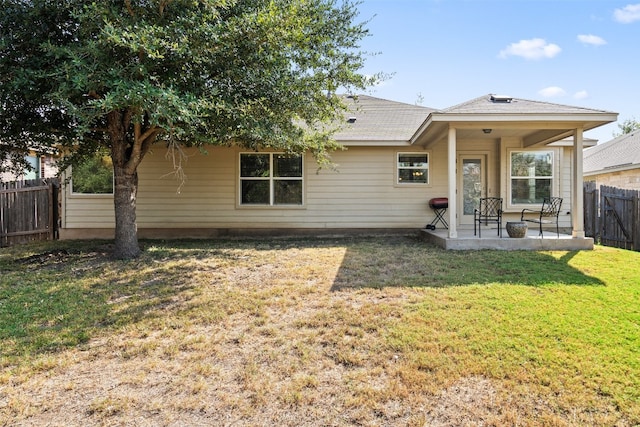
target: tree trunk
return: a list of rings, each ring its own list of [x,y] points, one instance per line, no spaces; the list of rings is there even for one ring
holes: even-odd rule
[[[109,113],[107,117],[109,134],[111,141],[111,155],[113,163],[115,187],[114,192],[115,228],[115,240],[114,257],[121,259],[130,259],[139,256],[141,252],[138,242],[136,215],[136,208],[138,179],[137,168],[139,161],[131,161],[131,155],[135,141],[128,141],[127,134],[129,125],[130,115],[123,111],[114,111]]]
[[[114,165],[115,184],[114,195],[115,223],[115,241],[114,256],[119,259],[130,259],[139,256],[141,252],[138,242],[136,215],[136,209],[138,178],[137,172],[130,174],[126,173],[124,168]]]

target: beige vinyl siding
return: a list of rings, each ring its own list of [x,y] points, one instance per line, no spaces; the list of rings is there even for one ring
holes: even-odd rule
[[[113,199],[112,195],[73,195],[70,191],[70,184],[63,185],[64,191],[64,199],[63,208],[61,214],[62,228],[113,228],[115,223]]]
[[[332,154],[336,170],[324,169],[319,171],[313,156],[306,154],[304,158],[304,206],[240,206],[238,199],[238,161],[241,150],[229,148],[214,148],[204,155],[195,150],[188,151],[189,156],[183,166],[187,178],[182,187],[172,174],[172,163],[161,149],[156,149],[146,157],[139,169],[139,190],[137,208],[138,227],[142,229],[173,228],[313,228],[423,228],[432,215],[427,203],[428,199],[446,194],[446,169],[435,167],[436,164],[446,164],[443,153],[431,158],[431,185],[402,187],[396,184],[396,152],[416,150],[408,148],[404,150],[396,147],[352,147]],[[113,197],[76,196],[66,193],[64,228],[113,228]]]

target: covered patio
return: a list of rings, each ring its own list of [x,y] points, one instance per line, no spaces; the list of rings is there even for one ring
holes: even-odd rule
[[[490,94],[444,110],[431,113],[413,139],[412,145],[428,150],[443,146],[446,150],[446,175],[437,197],[448,199],[448,207],[443,215],[448,226],[433,230],[425,229],[420,232],[424,239],[447,249],[556,250],[578,250],[593,249],[593,239],[585,237],[583,207],[583,149],[597,142],[584,139],[583,132],[616,120],[618,114],[611,112],[514,98]],[[518,221],[523,210],[540,210],[543,201],[551,197],[560,198],[562,211],[557,222],[566,234],[556,235],[555,229],[545,233],[544,238],[539,237],[537,227],[530,227],[525,238],[509,238],[505,230],[502,238],[498,237],[495,228],[490,232],[482,231],[482,238],[473,235],[474,213],[481,198],[497,198],[501,199],[502,227],[509,221]]]
[[[560,233],[559,238],[554,230],[544,230],[544,237],[541,238],[537,227],[529,227],[526,236],[522,238],[509,238],[506,228],[502,230],[502,238],[498,236],[496,228],[483,230],[482,237],[474,234],[474,229],[458,228],[456,238],[450,238],[448,229],[438,228],[434,230],[424,229],[420,230],[420,238],[425,241],[448,250],[478,250],[483,249],[506,250],[562,251],[592,250],[594,246],[594,238],[586,237],[576,238],[569,234]]]

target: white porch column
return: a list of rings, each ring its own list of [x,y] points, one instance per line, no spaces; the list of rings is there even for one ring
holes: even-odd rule
[[[456,172],[457,146],[456,129],[450,127],[448,133],[448,150],[447,154],[448,164],[448,222],[449,226],[448,233],[448,238],[457,238],[457,231],[456,216],[457,212],[456,201],[457,201],[456,194],[457,179]]]
[[[584,206],[583,183],[583,129],[579,128],[574,130],[573,159],[573,169],[571,191],[571,205],[572,235],[573,238],[585,238],[584,223]]]

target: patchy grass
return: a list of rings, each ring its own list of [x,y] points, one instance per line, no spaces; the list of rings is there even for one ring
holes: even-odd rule
[[[640,424],[640,253],[601,247],[582,252],[443,251],[408,237],[344,239],[144,242],[144,254],[134,261],[109,260],[109,242],[57,242],[0,249],[0,425],[442,425],[630,426]]]

